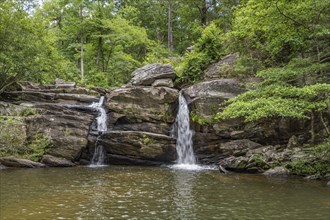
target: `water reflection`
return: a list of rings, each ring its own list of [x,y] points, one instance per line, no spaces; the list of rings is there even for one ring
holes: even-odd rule
[[[174,170],[173,172],[174,186],[175,190],[174,193],[174,202],[176,206],[176,213],[178,217],[178,219],[196,219],[196,213],[195,209],[197,205],[194,191],[194,187],[196,179],[198,175],[199,174],[194,171]]]
[[[330,219],[329,208],[330,189],[324,187],[323,182],[307,182],[300,179],[272,179],[258,175],[219,175],[218,171],[206,170],[195,171],[185,170],[175,170],[167,168],[123,167],[110,166],[94,169],[77,167],[65,169],[53,169],[9,170],[0,172],[0,219],[126,219],[242,219]]]

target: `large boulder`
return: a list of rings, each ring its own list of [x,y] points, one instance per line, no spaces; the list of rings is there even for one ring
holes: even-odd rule
[[[10,124],[10,129],[17,131],[8,133],[17,134],[15,137],[15,153],[20,154],[26,152],[33,152],[30,148],[30,144],[39,144],[38,147],[42,147],[46,154],[42,160],[50,166],[72,166],[74,162],[79,161],[83,152],[86,152],[88,144],[88,138],[90,131],[94,131],[95,118],[98,114],[98,110],[88,105],[99,101],[100,91],[77,87],[75,82],[66,82],[57,78],[54,84],[43,85],[27,82],[19,82],[16,86],[16,91],[2,93],[0,98],[8,102],[0,102],[0,113],[7,115],[21,115],[21,123]],[[14,145],[2,142],[10,138],[1,138],[4,134],[9,137],[6,132],[10,130],[8,125],[3,133],[0,129],[0,150],[8,154],[8,148]],[[21,138],[20,142],[16,141],[17,137]]]
[[[205,79],[209,80],[210,79],[215,79],[233,77],[234,74],[235,76],[235,64],[237,63],[238,57],[239,57],[237,53],[233,54],[230,54],[221,59],[220,61],[212,65],[206,69],[205,74]]]
[[[220,108],[220,104],[229,99],[233,98],[242,93],[246,91],[245,89],[240,86],[238,82],[234,79],[220,79],[216,80],[201,82],[184,89],[184,93],[190,97],[190,106],[193,113],[199,116],[208,120],[211,120],[214,115],[218,112]]]
[[[178,96],[178,90],[170,88],[164,87],[132,87],[128,88],[122,88],[115,90],[107,96],[107,107],[110,111],[114,113],[113,117],[120,123],[120,120],[126,121],[128,123],[139,123],[143,122],[161,123],[165,123],[169,120],[174,120],[170,117],[170,110],[172,105],[176,100]]]
[[[172,162],[176,159],[176,155],[175,140],[169,136],[158,134],[145,132],[135,131],[110,131],[101,135],[99,140],[99,144],[103,145],[106,152],[110,158],[126,157],[126,162],[129,158],[132,164],[141,164],[141,161],[155,161],[164,163],[168,163]],[[111,158],[109,162],[112,163]],[[138,161],[135,163],[134,161]]]
[[[0,158],[0,163],[5,166],[8,167],[26,168],[38,168],[45,167],[45,165],[41,163],[32,161],[31,160],[16,158],[12,156],[8,157],[4,157]]]
[[[176,76],[175,72],[174,70],[170,64],[164,64],[166,65],[160,64],[150,64],[136,70],[132,73],[132,77],[131,84],[135,86],[150,86],[158,79],[169,79],[173,80]]]

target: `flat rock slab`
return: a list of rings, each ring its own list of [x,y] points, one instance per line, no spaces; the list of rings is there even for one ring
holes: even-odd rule
[[[76,165],[70,161],[64,158],[55,157],[50,155],[44,155],[42,158],[41,162],[50,167],[72,167]]]
[[[13,92],[5,92],[0,96],[5,100],[11,101],[26,102],[41,102],[58,103],[60,102],[69,104],[82,103],[88,103],[90,104],[94,102],[98,102],[99,98],[95,96],[82,94],[57,93],[48,92],[30,91],[15,91]]]
[[[132,76],[131,84],[137,86],[150,86],[158,79],[166,79],[168,78],[173,80],[176,76],[175,72],[173,68],[170,64],[164,64],[166,65],[160,64],[150,64],[136,70],[131,74]]]
[[[4,157],[0,158],[0,163],[5,166],[8,167],[26,168],[38,168],[45,167],[45,165],[41,163],[32,161],[31,160],[16,158],[12,156],[8,157]]]

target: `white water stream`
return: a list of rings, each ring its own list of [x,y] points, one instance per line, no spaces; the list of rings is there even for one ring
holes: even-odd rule
[[[193,143],[192,139],[193,135],[193,131],[190,128],[190,122],[189,111],[188,107],[187,102],[181,91],[179,97],[179,107],[176,119],[177,127],[177,135],[176,148],[178,157],[177,160],[177,164],[171,167],[176,169],[180,169],[197,170],[203,168],[196,164],[196,158],[193,151]]]
[[[98,103],[97,102],[90,105],[90,107],[94,108],[98,110],[99,114],[97,118],[97,130],[99,133],[99,135],[95,144],[95,149],[91,163],[92,166],[99,166],[104,164],[105,156],[105,152],[103,147],[100,143],[99,145],[100,134],[101,134],[106,131],[107,131],[107,126],[106,121],[107,123],[107,118],[106,111],[103,106],[104,100],[104,96],[101,96],[101,97]]]

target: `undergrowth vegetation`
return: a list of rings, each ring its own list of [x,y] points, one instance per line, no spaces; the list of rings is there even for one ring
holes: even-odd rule
[[[27,137],[26,129],[26,125],[21,119],[17,119],[12,117],[0,117],[0,157],[11,156],[16,156],[14,157],[29,159],[35,161],[39,161],[46,150],[50,145],[50,139],[46,134],[42,133],[36,133],[31,138]]]

